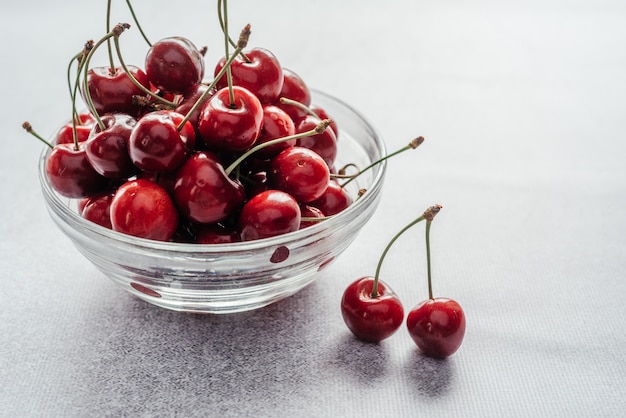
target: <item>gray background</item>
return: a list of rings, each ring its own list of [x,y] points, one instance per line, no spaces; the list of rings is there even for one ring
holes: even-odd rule
[[[311,285],[291,298],[257,311],[227,316],[201,316],[166,311],[136,299],[114,285],[80,256],[47,216],[35,171],[41,145],[20,129],[25,119],[46,136],[68,119],[70,106],[65,83],[65,66],[86,40],[103,35],[105,2],[61,2],[18,1],[0,12],[3,150],[0,154],[0,416],[169,416],[348,417],[477,416],[618,416],[626,405],[626,307],[625,179],[626,3],[617,0],[449,1],[318,1],[230,2],[231,29],[253,24],[252,45],[272,49],[284,66],[296,70],[311,86],[331,93],[356,106],[380,131],[393,151],[418,134],[427,137],[421,149],[391,161],[381,206],[354,244]],[[434,294],[457,299],[467,312],[467,334],[460,351],[445,362],[422,358],[404,329],[378,345],[358,343],[345,328],[338,306],[344,288],[355,278],[373,273],[379,255],[392,234],[434,202],[445,206],[432,228]],[[213,1],[135,1],[136,12],[152,40],[173,35],[187,36],[199,45],[208,45],[207,66],[210,70],[223,51]],[[397,291],[408,310],[426,296],[423,233],[419,227],[399,240],[387,258],[381,276]],[[128,62],[141,65],[146,49],[135,29],[120,38]],[[124,1],[114,3],[114,21],[130,21]]]

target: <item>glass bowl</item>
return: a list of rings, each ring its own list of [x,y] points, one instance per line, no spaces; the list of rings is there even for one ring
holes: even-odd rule
[[[45,174],[45,159],[49,150],[46,146],[39,161],[39,177],[47,208],[51,218],[82,254],[102,272],[125,290],[152,304],[172,310],[202,313],[232,313],[256,309],[292,295],[315,280],[318,273],[332,262],[351,244],[378,206],[386,168],[385,161],[366,171],[346,187],[355,200],[352,205],[337,215],[307,228],[280,236],[245,242],[228,244],[188,244],[156,241],[138,238],[113,231],[86,220],[77,213],[77,200],[63,197],[54,191]],[[362,169],[386,154],[385,145],[380,135],[360,113],[345,103],[325,93],[312,91],[313,103],[325,109],[339,126],[337,168],[352,162]],[[367,189],[360,198],[356,198],[359,189]]]

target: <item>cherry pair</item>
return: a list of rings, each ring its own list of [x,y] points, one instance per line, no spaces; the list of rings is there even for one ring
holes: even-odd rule
[[[368,276],[359,279],[350,284],[344,292],[341,302],[341,313],[346,325],[357,338],[369,342],[379,342],[393,335],[402,324],[405,316],[404,308],[395,292],[378,277],[385,257],[393,244],[403,233],[421,221],[426,220],[426,244],[429,298],[416,305],[407,315],[406,324],[410,336],[424,355],[436,358],[445,358],[455,353],[459,348],[464,337],[466,324],[464,311],[456,301],[448,298],[433,298],[431,273],[430,250],[430,226],[435,216],[441,209],[440,204],[430,207],[419,217],[407,225],[396,234],[388,244],[380,257],[374,277]]]

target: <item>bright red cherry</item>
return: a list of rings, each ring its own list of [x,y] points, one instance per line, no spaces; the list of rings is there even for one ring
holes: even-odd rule
[[[330,171],[325,161],[316,153],[310,149],[296,146],[286,149],[271,160],[270,183],[276,188],[288,193],[301,203],[307,203],[319,198],[324,192],[328,186],[330,178]]]
[[[218,159],[211,153],[200,151],[191,155],[183,164],[177,172],[173,193],[175,201],[182,214],[193,222],[202,223],[212,223],[219,222],[227,218],[236,210],[240,208],[243,203],[245,193],[242,185],[237,181],[230,179]]]
[[[198,48],[188,39],[181,37],[170,37],[161,40],[153,44],[150,48],[145,59],[145,69],[148,78],[153,85],[164,92],[178,94],[184,94],[194,87],[201,83],[204,75],[204,57]]]
[[[434,298],[432,289],[430,243],[430,230],[432,222],[435,216],[441,209],[441,205],[436,205],[427,209],[421,217],[412,224],[416,223],[421,219],[426,219],[426,247],[429,299],[420,303],[409,312],[406,323],[410,336],[424,355],[436,358],[445,358],[455,353],[462,343],[465,334],[466,324],[465,314],[458,302],[448,298]]]
[[[133,96],[146,94],[140,88],[133,83],[123,68],[117,67],[113,70],[109,67],[94,67],[89,69],[87,75],[88,90],[96,112],[100,115],[112,112],[119,112],[134,115],[138,115],[141,109],[133,101]],[[129,71],[140,84],[149,89],[150,83],[145,72],[136,66],[128,65],[127,67]],[[83,93],[86,103],[87,101],[84,91]]]
[[[312,149],[324,159],[329,167],[332,167],[337,154],[337,139],[332,129],[325,129],[324,131],[318,134],[297,139],[296,145]],[[296,122],[296,133],[306,132],[314,128],[320,122],[319,118],[312,115],[308,115]]]
[[[276,57],[268,50],[261,48],[254,48],[244,53],[245,59],[240,53],[231,64],[231,72],[233,85],[244,87],[258,97],[263,104],[271,103],[277,100],[283,86],[283,71]],[[214,71],[216,77],[226,62],[226,58],[223,57],[218,63]],[[227,86],[227,77],[223,76],[218,80],[217,87],[222,88]]]
[[[311,104],[311,93],[308,87],[301,77],[290,69],[283,68],[283,86],[279,95],[279,99],[284,98],[295,101],[307,107]],[[307,112],[300,107],[289,104],[284,104],[277,101],[275,104],[281,108],[295,121],[307,116]]]
[[[242,241],[247,241],[271,237],[295,231],[299,229],[301,218],[300,208],[296,200],[290,195],[284,192],[270,189],[253,196],[243,207],[239,217],[239,228]]]
[[[85,143],[85,148],[88,160],[97,172],[105,177],[112,179],[126,179],[134,175],[138,170],[131,160],[128,150],[128,142],[134,127],[137,122],[134,117],[124,113],[105,114],[100,118],[104,128],[103,130],[99,124],[95,124],[88,139]]]
[[[110,214],[110,208],[114,192],[107,192],[86,198],[81,204],[80,214],[84,218],[99,225],[109,229],[112,229]]]
[[[72,198],[80,198],[90,196],[100,192],[107,186],[108,180],[95,171],[88,160],[83,142],[77,147],[73,144],[59,144],[54,146],[48,155],[46,161],[46,174],[53,188],[61,195]]]
[[[424,355],[435,358],[446,358],[455,353],[461,345],[465,334],[466,323],[464,311],[456,301],[446,298],[431,298],[420,303],[409,312],[406,323],[410,336]]]
[[[275,139],[288,137],[295,134],[295,126],[293,121],[287,113],[279,107],[274,105],[263,105],[263,116],[262,129],[258,138],[255,144],[261,144]],[[296,139],[290,139],[290,140],[279,142],[261,149],[255,154],[260,157],[269,158],[273,157],[285,149],[296,145]]]
[[[228,86],[216,92],[207,103],[203,106],[198,123],[199,133],[209,149],[221,151],[245,151],[254,145],[261,131],[263,119],[263,111],[261,103],[255,95],[243,87],[233,86],[234,102],[230,102],[230,92]]]
[[[142,170],[149,172],[163,172],[175,170],[187,157],[193,151],[195,144],[195,130],[188,120],[180,130],[178,126],[184,119],[183,115],[173,111],[162,110],[148,113],[139,119],[130,136],[128,144],[129,155],[134,164]]]
[[[379,342],[391,336],[401,326],[404,319],[404,308],[398,297],[384,282],[368,276],[359,279],[349,285],[344,292],[341,302],[341,312],[345,323],[351,332],[359,339],[369,342]],[[377,293],[373,293],[374,286],[377,286]]]
[[[354,200],[340,184],[333,180],[330,180],[322,195],[313,201],[309,202],[310,205],[319,209],[327,216],[335,215],[350,206]]]
[[[143,238],[161,241],[169,241],[177,230],[178,222],[178,212],[167,192],[159,185],[148,180],[138,179],[126,182],[118,188],[111,202],[110,211],[112,229],[119,232]]]

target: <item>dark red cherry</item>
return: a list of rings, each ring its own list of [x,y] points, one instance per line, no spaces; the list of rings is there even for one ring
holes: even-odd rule
[[[256,144],[261,144],[276,139],[294,135],[295,133],[295,126],[290,116],[282,109],[275,105],[263,105],[263,117],[262,128]],[[261,149],[255,153],[258,157],[267,158],[273,157],[285,149],[296,145],[296,139],[290,139],[290,140],[279,142]]]
[[[153,44],[150,48],[145,59],[145,69],[148,78],[153,85],[164,92],[178,94],[184,94],[201,82],[204,76],[204,58],[202,54],[194,44],[188,39],[181,37],[168,37]]]
[[[91,197],[85,198],[81,205],[83,207],[80,211],[81,216],[86,219],[99,225],[109,229],[112,229],[110,214],[110,208],[114,192],[108,192],[100,194]]]
[[[256,195],[249,200],[242,208],[239,218],[239,228],[242,241],[247,241],[271,237],[298,230],[300,225],[301,217],[300,207],[295,199],[287,193],[276,190],[267,190]]]
[[[456,301],[446,298],[431,298],[422,302],[409,312],[407,319],[407,328],[412,339],[424,355],[435,358],[445,358],[455,353],[461,345],[464,337],[466,325],[465,314],[461,307]]]
[[[241,241],[239,233],[236,229],[230,228],[217,223],[215,224],[207,224],[199,225],[196,230],[196,243],[201,244],[227,244]]]
[[[209,149],[221,151],[245,151],[254,145],[260,133],[263,120],[263,111],[261,103],[255,95],[243,87],[233,86],[234,101],[231,105],[229,89],[224,88],[216,92],[204,106],[198,122],[198,129],[202,138]]]
[[[177,230],[178,222],[178,212],[168,193],[159,185],[148,180],[138,179],[126,182],[118,188],[111,202],[110,212],[112,229],[119,232],[138,237],[162,241],[169,241]]]
[[[199,136],[198,125],[198,121],[204,104],[212,97],[216,90],[214,88],[203,97],[204,93],[208,90],[209,86],[203,84],[199,84],[196,86],[191,88],[183,97],[181,102],[175,110],[179,113],[185,116],[195,107],[195,109],[189,119],[189,121],[196,131],[197,136]],[[202,103],[196,107],[196,102],[202,98]]]
[[[112,179],[126,179],[137,173],[138,169],[133,163],[129,155],[128,146],[128,142],[134,127],[138,121],[132,116],[122,113],[105,114],[100,118],[104,127],[103,130],[99,124],[95,124],[88,139],[85,143],[85,148],[88,160],[97,172],[105,177]]]
[[[283,68],[283,86],[279,95],[279,98],[286,98],[300,103],[306,107],[310,106],[311,102],[311,93],[308,87],[301,77],[290,69]],[[295,121],[307,116],[307,112],[303,109],[297,106],[290,104],[283,104],[278,101],[274,103],[281,108]]]
[[[187,157],[193,151],[195,144],[195,130],[188,120],[180,131],[177,126],[183,121],[184,116],[174,111],[162,110],[148,113],[139,120],[133,130],[129,139],[128,146],[130,158],[137,167],[148,172],[163,172],[175,170]]]
[[[243,203],[245,193],[242,185],[237,181],[230,179],[218,159],[211,153],[199,151],[189,157],[177,172],[173,195],[176,203],[182,214],[193,222],[202,223],[212,223],[219,222],[227,218],[236,210],[240,208]]]
[[[239,54],[230,65],[233,85],[244,87],[255,95],[262,103],[267,104],[276,101],[280,93],[283,86],[283,71],[276,57],[269,50],[261,48],[254,48],[244,53],[246,58]],[[226,58],[222,58],[218,63],[214,71],[216,77],[226,63]],[[218,80],[217,87],[222,89],[228,85],[226,74]]]
[[[300,205],[301,213],[302,218],[322,218],[325,216],[321,210],[310,205],[301,203]],[[301,219],[300,229],[306,228],[319,223],[319,221]]]
[[[73,144],[59,144],[54,146],[46,158],[46,164],[45,171],[52,187],[60,194],[66,197],[73,198],[80,198],[90,196],[100,192],[105,188],[108,183],[107,179],[96,172],[89,162],[85,151],[84,144],[80,143],[77,149]]]
[[[404,318],[404,311],[403,306],[395,293],[382,281],[378,280],[377,285],[378,291],[376,296],[371,296],[376,278],[368,276],[360,278],[349,285],[344,292],[340,306],[343,319],[350,331],[359,339],[369,342],[379,342],[391,336],[402,325]]]
[[[329,167],[332,167],[337,154],[337,141],[332,129],[325,129],[322,133],[297,139],[296,145],[312,149],[324,159]],[[319,118],[312,115],[308,115],[296,122],[296,133],[303,133],[315,128],[320,122]]]
[[[342,211],[348,207],[353,203],[353,199],[344,188],[342,188],[335,180],[330,180],[324,192],[320,197],[309,203],[310,205],[320,209],[326,216],[334,215]]]
[[[330,177],[329,169],[325,161],[316,153],[310,149],[296,146],[286,149],[271,160],[270,183],[273,187],[286,192],[293,196],[298,202],[303,203],[310,202],[322,196],[329,183]]]
[[[89,113],[83,113],[78,115],[79,122],[78,120],[75,129],[76,127],[77,142],[84,142],[88,137],[94,124],[94,117]],[[53,144],[74,143],[74,135],[73,131],[74,127],[71,121],[62,126],[57,132],[54,137]]]
[[[132,82],[122,67],[116,67],[113,72],[110,67],[103,66],[88,69],[87,78],[88,89],[96,112],[100,115],[113,112],[118,112],[130,114],[134,116],[138,115],[141,109],[133,101],[133,96],[146,94]],[[146,72],[135,66],[129,65],[127,67],[129,71],[140,84],[147,88],[151,87]],[[83,93],[86,103],[87,101],[84,92]]]

